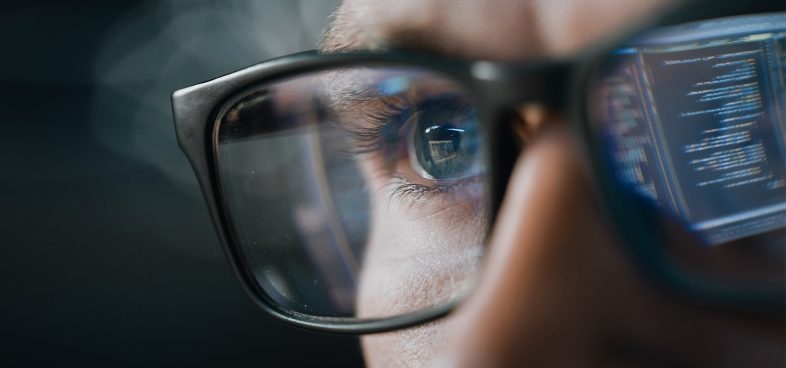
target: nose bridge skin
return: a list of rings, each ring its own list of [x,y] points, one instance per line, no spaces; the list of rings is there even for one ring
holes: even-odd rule
[[[476,293],[450,317],[455,333],[435,362],[436,366],[494,367],[546,366],[551,367],[624,366],[700,366],[706,364],[706,358],[718,358],[717,366],[739,366],[743,362],[724,357],[754,356],[740,353],[736,347],[744,346],[766,366],[782,361],[782,332],[767,336],[744,336],[744,323],[735,322],[720,326],[713,314],[694,310],[676,303],[652,289],[636,273],[626,258],[594,195],[589,175],[576,139],[564,124],[550,124],[522,153],[514,169],[489,245],[488,257]]]

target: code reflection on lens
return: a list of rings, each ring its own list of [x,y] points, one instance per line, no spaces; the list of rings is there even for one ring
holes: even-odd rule
[[[782,228],[786,222],[786,104],[784,99],[786,60],[786,14],[770,14],[709,21],[689,26],[669,28],[646,34],[627,47],[616,50],[613,64],[607,71],[598,89],[603,97],[595,105],[602,105],[603,127],[601,135],[610,149],[606,156],[620,180],[642,196],[688,224],[690,229],[702,235],[708,244],[719,244]]]

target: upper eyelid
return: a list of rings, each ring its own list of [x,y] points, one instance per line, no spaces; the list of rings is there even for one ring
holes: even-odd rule
[[[340,117],[333,119],[338,128],[347,134],[352,141],[354,154],[361,154],[382,151],[384,155],[384,162],[393,162],[398,149],[400,136],[399,131],[403,125],[411,116],[413,110],[400,103],[395,103],[391,98],[386,99],[379,99],[373,104],[373,108],[367,108],[356,107],[350,110],[351,114],[348,118]]]
[[[453,112],[457,112],[472,106],[462,94],[451,91],[426,97],[419,101],[414,101],[397,96],[381,97],[375,103],[371,112],[359,108],[351,109],[353,119],[340,118],[331,119],[350,139],[351,148],[347,150],[350,154],[359,155],[373,153],[379,153],[372,158],[380,160],[378,167],[388,175],[395,173],[397,164],[406,153],[408,148],[402,142],[407,132],[401,131],[409,125],[408,121],[417,115],[425,113],[431,110],[446,108]]]
[[[395,93],[388,93],[383,90],[384,84],[392,79],[406,78],[408,80],[415,80],[424,73],[402,71],[397,73],[393,73],[365,74],[359,71],[350,70],[340,70],[330,74],[324,85],[328,96],[334,103],[345,104],[360,104],[370,102],[374,102],[381,98],[398,95]]]
[[[466,108],[467,104],[461,101],[461,94],[450,92],[427,97],[416,103],[400,96],[380,96],[372,105],[370,109],[363,109],[363,103],[352,109],[358,116],[359,121],[339,118],[336,122],[341,128],[360,140],[367,149],[376,148],[376,144],[385,142],[373,142],[372,139],[378,139],[385,128],[398,132],[402,125],[416,113],[441,108],[459,109]],[[389,124],[396,124],[394,127]]]
[[[336,106],[338,111],[347,110],[352,110],[356,112],[362,112],[362,117],[370,118],[369,122],[376,123],[386,123],[382,121],[377,116],[388,118],[393,111],[398,115],[405,115],[408,117],[412,115],[416,112],[426,111],[437,108],[443,108],[447,107],[456,109],[465,108],[469,105],[460,93],[452,92],[447,92],[424,97],[409,98],[401,95],[369,97],[366,99],[352,101],[348,103],[341,103],[340,107]]]

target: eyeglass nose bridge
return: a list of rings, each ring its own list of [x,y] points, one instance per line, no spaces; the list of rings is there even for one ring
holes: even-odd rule
[[[542,61],[509,63],[478,61],[471,64],[468,70],[473,88],[482,108],[481,119],[487,122],[483,127],[490,142],[493,142],[494,149],[489,150],[487,163],[492,179],[488,183],[487,193],[489,194],[491,219],[493,223],[504,196],[512,170],[520,154],[521,146],[519,135],[512,124],[513,115],[519,115],[523,106],[536,105],[552,111],[563,111],[569,98],[573,95],[571,90],[578,68],[574,62],[547,60]]]
[[[498,63],[486,61],[479,61],[472,64],[469,69],[476,90],[480,92],[479,96],[486,105],[496,110],[515,109],[519,106],[530,103],[542,104],[551,109],[562,109],[565,105],[571,91],[571,84],[577,68],[575,62],[545,60],[526,63]]]

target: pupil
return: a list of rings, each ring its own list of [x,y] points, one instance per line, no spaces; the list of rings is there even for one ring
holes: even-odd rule
[[[445,126],[433,126],[425,129],[426,141],[428,145],[427,149],[430,159],[430,163],[437,165],[446,164],[452,160],[457,159],[458,153],[460,146],[461,135],[463,130],[455,128],[450,124]]]
[[[449,110],[439,109],[424,113],[417,125],[414,134],[414,149],[417,159],[417,164],[424,175],[428,178],[438,180],[459,178],[465,176],[472,166],[474,160],[476,139],[473,131],[475,122],[474,117],[465,110]]]

